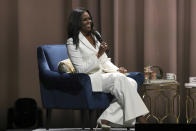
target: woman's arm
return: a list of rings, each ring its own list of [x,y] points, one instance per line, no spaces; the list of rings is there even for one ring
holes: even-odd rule
[[[116,72],[119,68],[111,62],[111,58],[108,58],[108,57],[105,52],[99,59],[100,59],[100,62],[104,72]]]
[[[100,59],[101,60],[101,64],[103,68],[104,71],[107,72],[116,72],[117,71],[123,73],[127,73],[127,69],[126,69],[123,67],[119,67],[119,68],[111,62],[111,59],[107,57],[108,56],[104,53]]]

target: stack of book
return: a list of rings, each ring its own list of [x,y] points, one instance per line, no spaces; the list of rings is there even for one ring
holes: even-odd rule
[[[188,88],[196,87],[196,77],[189,77],[189,83],[185,83],[185,87]]]

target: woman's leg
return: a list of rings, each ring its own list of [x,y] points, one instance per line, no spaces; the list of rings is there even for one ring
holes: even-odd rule
[[[103,76],[103,86],[105,85],[104,89],[102,90],[105,92],[109,92],[116,97],[116,101],[110,104],[110,105],[103,113],[100,117],[99,119],[102,119],[107,120],[113,123],[121,124],[132,123],[135,119],[135,118],[148,113],[148,110],[142,100],[137,91],[137,84],[134,79],[128,78],[120,73],[111,73],[113,74],[108,74]]]
[[[100,121],[101,119],[102,124],[104,124],[109,125],[111,122],[114,123],[121,125],[124,125],[124,121],[123,116],[124,116],[123,114],[123,110],[120,105],[119,105],[117,101],[113,101],[110,105],[102,114],[99,118]],[[128,126],[134,125],[137,121],[137,123],[148,123],[144,116],[140,116],[136,117],[136,119],[133,119],[126,123],[127,127]]]
[[[123,110],[119,104],[115,99],[110,105],[101,115],[98,119],[99,120],[106,120],[112,123],[117,123],[115,124],[123,125],[124,120],[123,119],[124,114],[123,116]],[[104,123],[105,124],[108,122]]]

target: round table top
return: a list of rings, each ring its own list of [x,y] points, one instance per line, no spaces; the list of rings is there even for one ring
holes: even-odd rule
[[[174,80],[167,80],[163,79],[159,79],[157,80],[150,80],[149,83],[143,83],[144,86],[179,86],[180,84],[180,83]]]

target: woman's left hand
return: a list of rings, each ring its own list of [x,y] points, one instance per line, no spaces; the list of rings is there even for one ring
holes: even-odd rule
[[[117,71],[124,74],[127,73],[127,69],[123,68],[125,67],[120,67]]]

